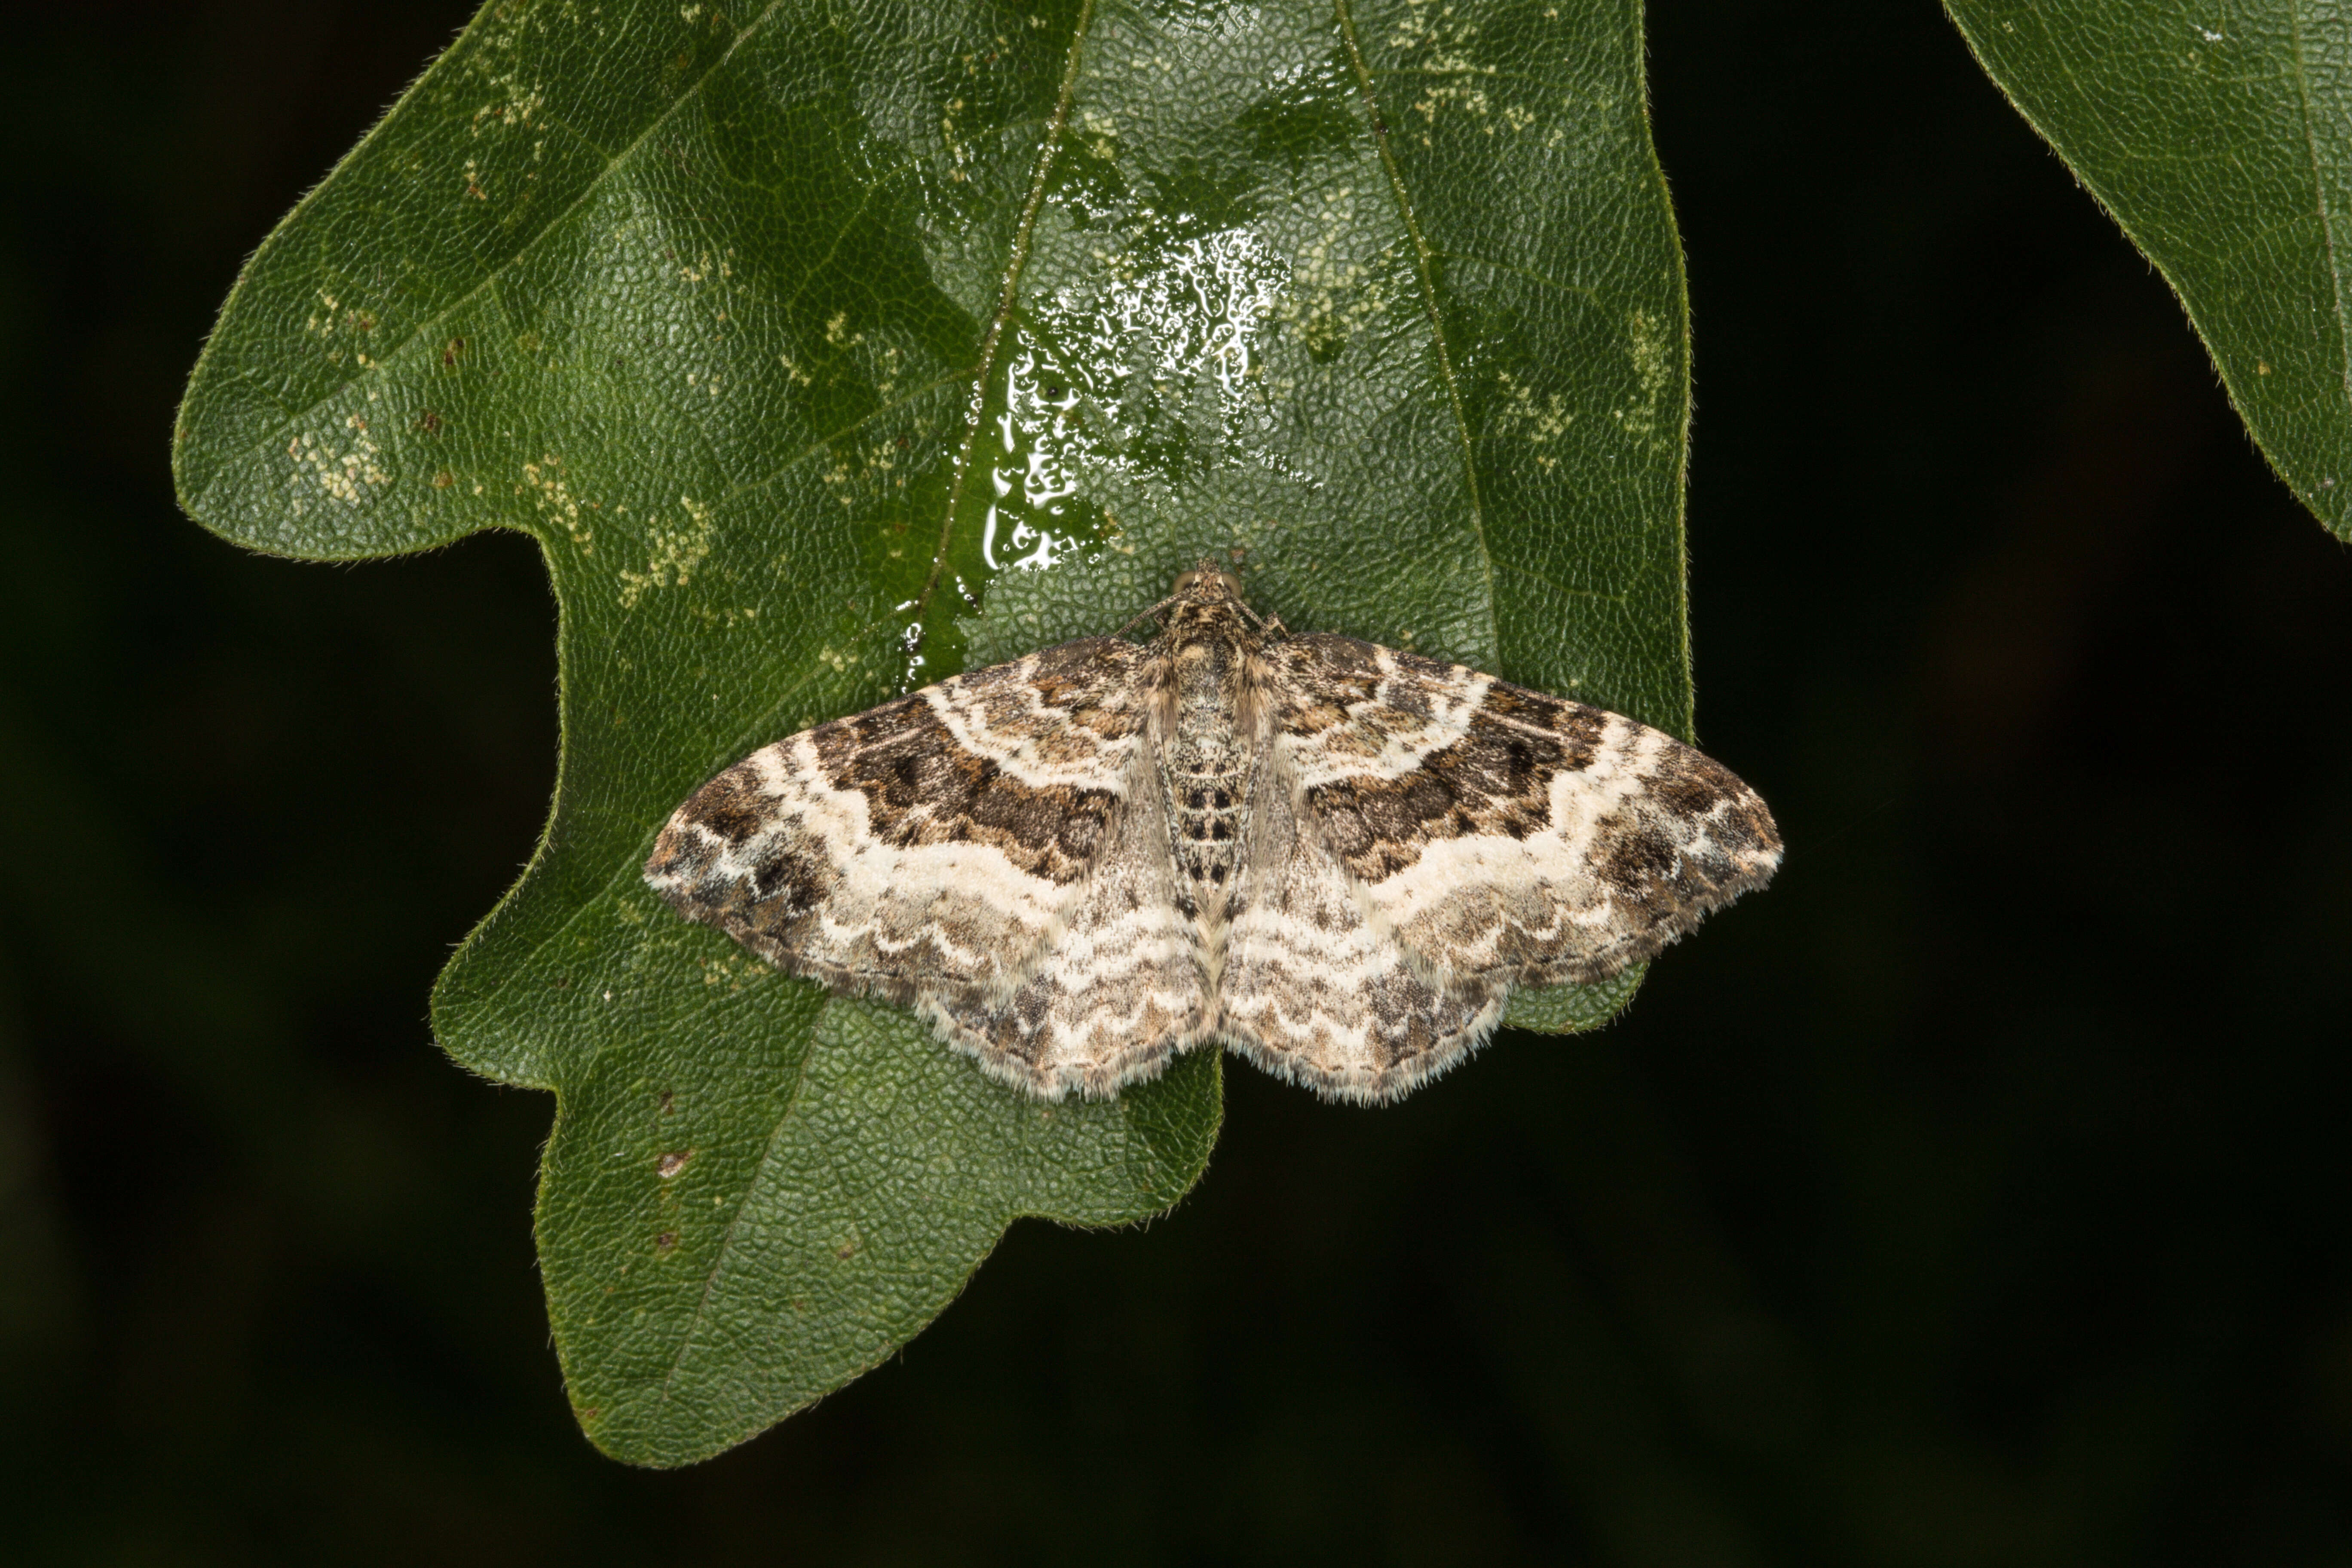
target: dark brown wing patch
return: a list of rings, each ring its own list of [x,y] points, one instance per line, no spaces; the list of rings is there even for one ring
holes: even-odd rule
[[[1279,707],[1281,752],[1313,828],[1401,940],[1436,970],[1463,983],[1600,980],[1649,956],[1696,925],[1706,913],[1769,879],[1780,856],[1777,832],[1762,802],[1727,770],[1672,737],[1616,714],[1502,682],[1475,671],[1339,637],[1297,637],[1276,651],[1289,699]]]

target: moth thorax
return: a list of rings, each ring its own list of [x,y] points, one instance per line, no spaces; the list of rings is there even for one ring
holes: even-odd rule
[[[1238,886],[1239,856],[1245,837],[1244,805],[1252,759],[1250,729],[1239,721],[1245,704],[1246,659],[1234,641],[1213,636],[1181,642],[1173,654],[1174,725],[1163,759],[1173,852],[1181,897],[1193,912],[1221,921]]]

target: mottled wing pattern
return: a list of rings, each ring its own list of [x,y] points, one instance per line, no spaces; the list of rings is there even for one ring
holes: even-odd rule
[[[1181,984],[1169,979],[1168,910],[1152,864],[1131,868],[1122,855],[1155,809],[1156,783],[1146,738],[1148,683],[1137,678],[1150,651],[1116,637],[1080,640],[959,677],[765,747],[714,778],[679,808],[657,838],[646,879],[686,916],[720,928],[782,968],[852,994],[871,993],[917,1006],[998,1075],[1053,1095],[1084,1082],[1069,1055],[1156,1007],[1175,1016],[1187,1005]],[[1038,964],[1057,944],[1065,958],[1041,990]],[[1090,1020],[1079,1014],[1108,1005],[1120,1016]]]
[[[1670,736],[1615,714],[1513,686],[1475,671],[1339,637],[1309,635],[1269,646],[1271,774],[1294,804],[1297,823],[1273,901],[1239,922],[1225,990],[1228,1016],[1248,1026],[1262,1052],[1290,1056],[1292,1075],[1347,1098],[1392,1099],[1458,1059],[1491,1029],[1512,984],[1600,980],[1654,954],[1717,907],[1769,879],[1780,856],[1777,832],[1764,804],[1727,769]],[[1350,1013],[1316,1000],[1335,980],[1314,968],[1318,951],[1346,952],[1373,1003],[1359,1031],[1340,1026]],[[1320,945],[1299,933],[1288,910],[1313,911],[1332,933]],[[1404,975],[1431,999],[1417,1015]]]
[[[1167,820],[1156,775],[1147,757],[1117,816],[1117,840],[1101,858],[1026,980],[1003,1003],[959,1012],[943,999],[919,1005],[946,1039],[972,1055],[991,1076],[1053,1100],[1073,1091],[1099,1099],[1159,1075],[1174,1054],[1203,1037],[1208,997],[1200,932],[1176,906]]]
[[[1780,842],[1768,808],[1730,770],[1672,737],[1620,715],[1545,695],[1470,670],[1337,637],[1301,637],[1272,649],[1293,699],[1278,722],[1276,752],[1323,842],[1346,868],[1371,909],[1405,944],[1449,975],[1538,984],[1602,979],[1654,953],[1695,927],[1707,912],[1766,881],[1780,862]]]
[[[684,915],[719,927],[787,971],[910,1005],[992,1076],[1045,1097],[1108,1095],[1157,1075],[1177,1051],[1220,1039],[1269,1071],[1342,1100],[1391,1100],[1459,1060],[1493,1030],[1515,984],[1599,980],[1646,958],[1775,869],[1780,849],[1769,811],[1730,772],[1659,731],[1463,668],[1335,636],[1284,637],[1250,616],[1233,577],[1207,563],[1177,579],[1168,624],[1152,646],[1086,639],[951,679],[766,747],[713,779],[680,807],[658,837],[645,875]]]
[[[1234,1050],[1265,1070],[1333,1098],[1369,1102],[1394,1099],[1460,1058],[1497,1023],[1509,987],[1472,980],[1450,988],[1441,984],[1369,915],[1345,868],[1310,828],[1302,833],[1293,788],[1279,764],[1261,768],[1254,798],[1244,904],[1230,929],[1222,981],[1223,1034]]]

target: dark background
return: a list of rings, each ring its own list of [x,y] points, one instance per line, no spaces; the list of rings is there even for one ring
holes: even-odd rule
[[[0,1557],[38,1563],[1353,1562],[1696,1564],[2352,1563],[2352,1302],[2344,1013],[2352,832],[2352,562],[2266,471],[2167,289],[2004,103],[1924,0],[1657,0],[1652,63],[1657,132],[1690,252],[1698,398],[1690,518],[1702,738],[1774,803],[1792,849],[1780,880],[1663,963],[1623,1022],[1582,1040],[1515,1040],[1396,1110],[1342,1110],[1235,1070],[1224,1141],[1203,1184],[1172,1216],[1127,1234],[1019,1226],[960,1301],[892,1363],[740,1451],[681,1474],[637,1473],[597,1457],[572,1427],[548,1342],[529,1226],[547,1098],[471,1080],[435,1051],[423,1016],[432,975],[530,852],[553,772],[552,607],[531,545],[488,536],[431,557],[340,569],[246,556],[176,514],[166,466],[175,397],[240,260],[465,19],[464,1],[77,4],[9,12],[0,72]]]

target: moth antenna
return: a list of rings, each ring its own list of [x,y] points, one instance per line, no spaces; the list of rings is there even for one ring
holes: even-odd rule
[[[1172,595],[1155,605],[1139,613],[1118,629],[1115,635],[1122,636],[1136,625],[1146,619],[1156,619],[1160,613],[1174,604],[1181,595]]]
[[[1245,601],[1236,598],[1236,603],[1245,616],[1262,630],[1276,635],[1288,636],[1286,630],[1277,617],[1258,615]]]

